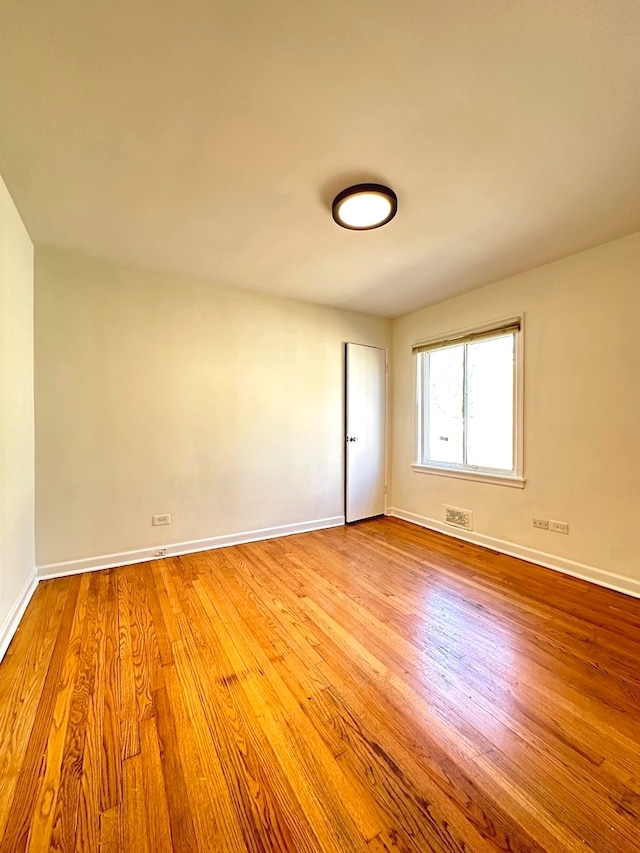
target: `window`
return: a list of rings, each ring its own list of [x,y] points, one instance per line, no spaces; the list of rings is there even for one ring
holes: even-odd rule
[[[522,487],[524,480],[522,474],[522,318],[518,317],[417,344],[413,348],[417,371],[417,441],[415,469],[445,475],[499,482]]]

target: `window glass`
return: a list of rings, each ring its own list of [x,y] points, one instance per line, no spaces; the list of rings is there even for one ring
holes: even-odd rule
[[[439,462],[463,464],[463,443],[464,439],[463,412],[464,346],[455,346],[433,351],[429,354],[428,383],[428,458]]]
[[[509,470],[513,470],[513,422],[514,334],[484,341],[467,343],[467,451],[466,464],[473,466]]]

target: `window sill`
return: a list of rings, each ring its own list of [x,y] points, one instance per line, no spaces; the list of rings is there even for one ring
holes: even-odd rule
[[[452,468],[448,468],[418,464],[413,464],[412,468],[415,472],[475,481],[523,489],[526,481],[524,477],[462,470]]]

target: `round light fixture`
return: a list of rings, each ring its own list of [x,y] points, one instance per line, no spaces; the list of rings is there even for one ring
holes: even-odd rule
[[[389,222],[395,215],[397,211],[397,195],[389,188],[380,184],[370,183],[365,183],[349,187],[341,191],[335,198],[332,205],[332,212],[333,218],[338,225],[351,230],[368,230],[377,228]]]

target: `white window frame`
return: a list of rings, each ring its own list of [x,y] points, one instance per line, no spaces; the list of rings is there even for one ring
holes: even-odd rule
[[[524,426],[523,410],[524,390],[524,367],[523,363],[524,341],[524,314],[514,316],[451,332],[414,343],[412,347],[414,370],[415,404],[414,427],[414,462],[411,468],[416,472],[522,488],[526,483],[523,468]],[[493,332],[497,335],[511,327],[515,327],[514,332],[514,404],[513,453],[514,467],[511,472],[475,466],[436,462],[422,463],[422,449],[425,438],[423,434],[423,383],[421,353],[431,349],[463,344],[476,336],[489,338]]]

